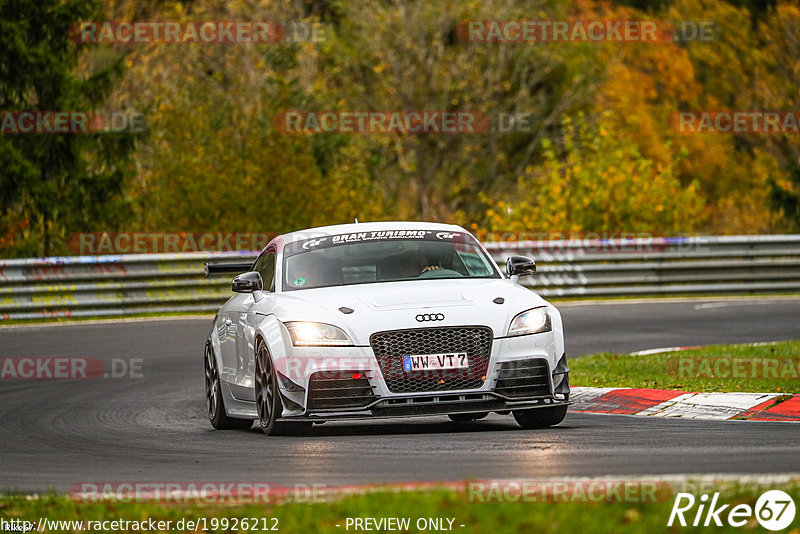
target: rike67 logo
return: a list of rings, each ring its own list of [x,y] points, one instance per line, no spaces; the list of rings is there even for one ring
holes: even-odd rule
[[[778,531],[783,530],[790,526],[794,520],[796,512],[796,507],[792,498],[782,490],[768,490],[758,498],[754,508],[747,504],[740,504],[733,506],[719,503],[720,492],[714,493],[709,503],[709,494],[702,494],[698,500],[691,493],[677,493],[667,526],[671,526],[677,521],[682,526],[717,526],[722,527],[725,523],[733,527],[741,527],[747,524],[753,517],[764,528],[771,531]]]

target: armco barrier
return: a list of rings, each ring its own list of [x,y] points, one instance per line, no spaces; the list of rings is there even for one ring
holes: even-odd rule
[[[800,235],[767,235],[763,236],[717,236],[652,238],[627,240],[529,241],[506,243],[487,243],[487,248],[498,263],[510,254],[528,255],[537,260],[537,274],[522,281],[545,297],[593,297],[692,294],[769,293],[800,291]]]
[[[254,260],[258,253],[240,253],[137,254],[106,256],[74,256],[11,260],[0,260],[0,320],[63,317],[77,317],[175,312],[209,312],[215,310],[230,294],[230,277],[204,278],[203,268],[204,262],[245,262]]]
[[[508,255],[528,255],[537,261],[538,273],[521,281],[545,297],[579,297],[800,292],[800,235],[692,237],[565,241],[531,241],[486,243],[487,249],[501,266]],[[230,276],[203,277],[203,263],[252,262],[257,253],[140,254],[115,256],[79,256],[10,260],[0,260],[0,320],[174,312],[213,312],[230,294]]]

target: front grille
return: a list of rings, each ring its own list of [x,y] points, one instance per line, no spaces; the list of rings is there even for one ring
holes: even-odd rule
[[[550,396],[549,371],[547,360],[540,358],[517,360],[502,363],[495,388],[496,392],[507,397],[527,397]]]
[[[323,371],[314,373],[310,376],[309,383],[308,408],[312,410],[350,408],[364,407],[375,398],[372,387],[363,371]]]
[[[480,388],[484,383],[490,358],[493,336],[491,328],[480,326],[468,327],[443,327],[401,330],[375,333],[370,338],[370,343],[389,390],[394,393],[425,392]],[[467,354],[469,368],[442,370],[412,371],[406,372],[403,367],[403,355],[418,355],[452,353],[463,352]]]

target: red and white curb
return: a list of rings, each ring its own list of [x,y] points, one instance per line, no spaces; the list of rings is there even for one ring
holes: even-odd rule
[[[574,404],[569,410],[574,412],[617,414],[671,418],[693,419],[771,421],[800,422],[800,395],[791,395],[776,393],[688,393],[683,391],[655,389],[572,387],[570,397]]]

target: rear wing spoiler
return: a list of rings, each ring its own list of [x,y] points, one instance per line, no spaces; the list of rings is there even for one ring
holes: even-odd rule
[[[232,273],[236,273],[238,274],[250,271],[252,263],[239,263],[217,264],[209,264],[207,261],[204,265],[204,272],[206,278],[213,274]]]

